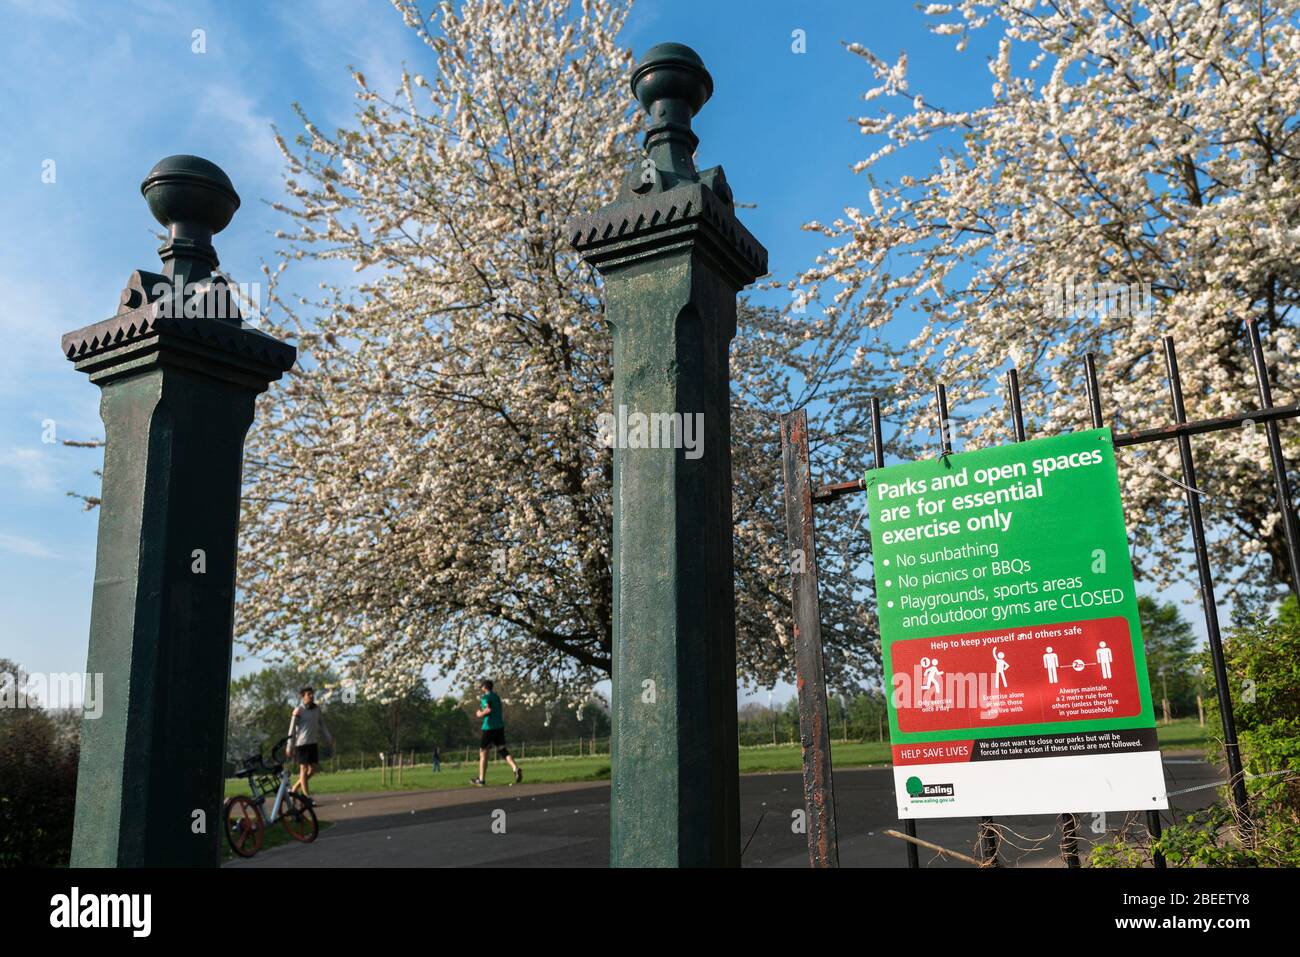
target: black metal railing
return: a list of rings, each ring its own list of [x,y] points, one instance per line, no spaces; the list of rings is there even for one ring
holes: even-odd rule
[[[1300,417],[1300,405],[1274,406],[1267,363],[1256,322],[1248,318],[1244,322],[1261,407],[1233,415],[1188,422],[1173,337],[1162,337],[1173,424],[1112,435],[1116,448],[1165,441],[1177,441],[1187,506],[1189,529],[1198,572],[1200,594],[1221,717],[1230,803],[1239,830],[1249,845],[1250,812],[1229,686],[1192,446],[1193,436],[1263,424],[1267,436],[1277,507],[1281,514],[1292,583],[1300,596],[1300,527],[1292,502],[1279,429],[1280,421]],[[810,862],[814,867],[839,866],[833,810],[833,788],[822,659],[814,507],[867,489],[866,476],[859,480],[813,485],[809,463],[807,414],[802,408],[781,417],[788,540],[801,559],[791,563],[794,628]],[[1015,442],[1026,440],[1017,368],[1006,372],[1007,404]],[[1088,408],[1093,429],[1105,425],[1094,354],[1084,355]],[[1068,866],[1078,867],[1077,824],[1074,814],[1061,814],[1062,854]],[[946,386],[936,385],[939,446],[944,455],[952,451]],[[980,842],[984,866],[998,864],[997,829],[989,818],[980,821]],[[875,469],[884,468],[884,448],[879,398],[870,399]],[[1161,836],[1160,812],[1147,810],[1147,829],[1153,841]],[[916,843],[907,842],[908,867],[919,867]],[[916,838],[915,820],[904,821],[907,837]],[[1153,865],[1164,868],[1164,858],[1153,850]]]

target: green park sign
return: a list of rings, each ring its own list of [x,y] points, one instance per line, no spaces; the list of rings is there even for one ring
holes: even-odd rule
[[[899,817],[906,818],[1160,809],[1167,805],[1111,433],[1097,429],[888,467],[867,473],[873,555]]]

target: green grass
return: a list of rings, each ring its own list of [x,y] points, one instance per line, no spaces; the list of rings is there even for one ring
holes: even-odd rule
[[[1161,747],[1166,750],[1202,750],[1223,737],[1221,727],[1208,722],[1203,729],[1196,718],[1174,719],[1168,726],[1157,723],[1158,734]]]
[[[388,784],[381,787],[379,770],[326,772],[313,777],[310,788],[314,794],[467,788],[471,778],[477,774],[477,763],[444,762],[440,773],[434,774],[429,764],[405,769],[400,787],[396,782],[396,773],[390,771]],[[609,780],[610,764],[608,754],[578,757],[529,758],[520,762],[524,770],[526,783],[549,783]],[[802,765],[799,745],[783,745],[742,747],[738,754],[741,773],[788,771],[799,771]],[[1196,719],[1180,719],[1157,728],[1161,747],[1168,750],[1192,750],[1205,748],[1214,738],[1216,729],[1211,725],[1201,728]],[[836,767],[845,768],[888,765],[891,759],[888,742],[840,742],[832,744],[832,759]],[[512,774],[505,762],[493,761],[488,766],[487,781],[488,785],[506,785]],[[226,796],[248,793],[247,782],[233,779],[226,782]]]
[[[468,788],[478,769],[476,761],[472,763],[456,762],[443,762],[441,772],[435,774],[429,764],[405,769],[399,787],[395,770],[389,770],[387,786],[380,784],[380,769],[342,771],[334,773],[323,772],[313,777],[309,786],[313,794]],[[544,783],[607,780],[610,775],[610,760],[607,754],[581,757],[531,758],[520,762],[525,774],[525,783]],[[513,774],[503,761],[493,761],[488,764],[487,781],[489,785],[508,784]],[[249,793],[248,784],[240,779],[227,779],[226,796]]]
[[[745,747],[740,749],[740,773],[783,771],[796,771],[802,769],[802,759],[799,745],[785,745]],[[832,743],[832,761],[834,766],[845,768],[890,764],[890,745],[886,742],[837,741]]]

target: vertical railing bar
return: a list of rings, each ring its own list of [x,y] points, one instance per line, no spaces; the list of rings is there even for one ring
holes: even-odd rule
[[[939,421],[939,436],[942,455],[952,454],[952,446],[946,386],[941,382],[936,384],[935,396]],[[983,817],[980,820],[980,834],[981,856],[985,866],[998,866],[997,854],[998,850],[996,832],[993,827],[993,818]]]
[[[1085,356],[1085,362],[1087,393],[1090,409],[1092,428],[1104,428],[1104,422],[1094,356],[1090,351]],[[1153,865],[1157,869],[1165,869],[1166,863],[1163,855],[1154,850],[1154,845],[1161,833],[1161,824],[1158,810],[1153,809],[1145,811],[1148,833],[1153,845]],[[1075,843],[1077,855],[1077,841]]]
[[[873,434],[874,468],[879,469],[884,468],[884,446],[879,398],[874,396],[869,399]],[[911,842],[905,842],[909,869],[919,869],[919,850],[917,845]],[[916,838],[916,823],[914,818],[908,818],[903,821],[905,833],[910,837]],[[887,693],[883,687],[881,693]]]
[[[1152,845],[1152,861],[1154,869],[1166,869],[1167,865],[1165,857],[1156,847],[1162,836],[1162,825],[1159,810],[1152,809],[1146,811],[1147,827],[1150,841]]]
[[[1014,366],[1006,373],[1006,386],[1008,403],[1012,421],[1015,442],[1023,442],[1027,440],[1022,407],[1018,369]],[[1058,822],[1062,831],[1061,851],[1068,868],[1078,868],[1080,864],[1077,847],[1077,828],[1074,814],[1066,812],[1058,815]]]
[[[879,469],[884,468],[884,445],[881,419],[880,402],[878,397],[873,396],[869,399],[873,434],[874,468]]]
[[[1281,446],[1279,425],[1276,420],[1265,420],[1265,426],[1276,489],[1277,505],[1282,518],[1287,546],[1293,591],[1300,599],[1300,531],[1297,527],[1297,518],[1292,505],[1285,460]],[[1268,370],[1256,321],[1250,316],[1245,321],[1262,410],[1272,407],[1272,396]]]
[[[1068,868],[1079,868],[1081,864],[1078,850],[1077,829],[1077,818],[1075,814],[1067,812],[1060,815],[1058,819],[1062,830],[1061,850]]]
[[[1212,579],[1190,438],[1181,434],[1178,439],[1183,478],[1200,583],[1201,596],[1216,683],[1216,688],[1225,738],[1224,747],[1229,774],[1231,798],[1239,829],[1245,839],[1249,831],[1248,806],[1237,735]],[[1170,396],[1176,422],[1180,424],[1187,421],[1174,341],[1171,336],[1164,336],[1163,341]]]
[[[1023,418],[1018,371],[1014,366],[1008,370],[1006,377],[1006,385],[1010,412],[1012,420],[1015,442],[1022,442],[1026,440],[1026,435]]]
[[[939,435],[942,454],[947,455],[952,453],[951,435],[949,429],[949,416],[946,387],[939,382],[936,386],[936,398],[939,420]]]
[[[1100,428],[1104,427],[1103,415],[1095,363],[1094,354],[1090,352],[1085,354],[1085,361],[1087,396],[1089,404],[1093,428]]]

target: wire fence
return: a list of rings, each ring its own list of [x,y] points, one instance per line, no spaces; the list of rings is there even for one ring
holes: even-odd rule
[[[770,724],[764,725],[757,722],[750,722],[742,725],[738,730],[739,746],[744,747],[778,746],[799,745],[797,724],[790,722],[775,727]],[[829,723],[828,730],[837,740],[845,742],[882,742],[887,740],[888,728],[882,716],[879,720],[866,723],[853,720],[846,722],[834,720]]]
[[[431,748],[418,749],[404,749],[395,752],[345,750],[322,756],[321,767],[323,771],[363,771],[379,769],[408,768],[434,765],[434,753]],[[520,760],[544,758],[577,758],[609,755],[611,739],[607,736],[557,740],[551,739],[539,741],[506,741],[510,753]],[[479,754],[477,743],[438,748],[439,764],[453,766],[478,762]],[[494,747],[488,754],[490,761],[500,760]]]
[[[400,752],[364,751],[344,751],[322,755],[321,768],[326,771],[360,771],[387,768],[429,766],[433,763],[433,751],[427,749],[404,749]],[[510,752],[518,761],[554,758],[608,757],[610,753],[610,737],[606,737],[559,740],[506,741]],[[740,727],[738,735],[738,746],[749,748],[799,746],[798,729],[792,726],[776,728],[775,734],[771,727]],[[887,740],[888,729],[882,721],[868,726],[850,722],[846,725],[836,722],[831,730],[837,740],[847,743],[881,742]],[[480,754],[476,743],[439,748],[439,763],[443,765],[477,764]],[[489,762],[500,760],[494,747],[488,751]]]

